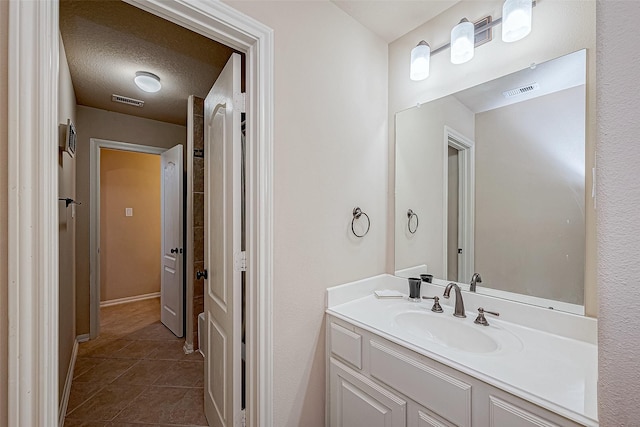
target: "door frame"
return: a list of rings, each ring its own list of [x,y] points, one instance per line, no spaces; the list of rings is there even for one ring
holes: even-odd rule
[[[443,210],[443,270],[446,274],[448,267],[448,255],[447,251],[448,231],[448,146],[458,150],[458,173],[459,177],[458,206],[458,247],[463,249],[463,256],[458,259],[458,276],[456,282],[470,280],[474,270],[474,261],[475,189],[475,145],[473,141],[446,125],[444,131],[443,192],[444,197]]]
[[[101,289],[100,282],[100,257],[99,250],[101,241],[100,230],[100,195],[101,191],[100,174],[100,151],[102,148],[138,153],[160,155],[168,149],[166,148],[142,145],[94,138],[90,138],[90,242],[89,246],[90,250],[90,330],[89,335],[90,339],[94,339],[98,337],[100,329],[100,293]]]
[[[8,424],[53,426],[58,424],[58,230],[58,133],[59,1],[16,1],[9,3],[8,99],[8,244],[11,249],[8,253]],[[247,331],[247,420],[249,426],[273,426],[273,334],[272,330],[273,234],[273,30],[221,2],[202,0],[127,0],[128,3],[222,43],[246,54],[247,121],[247,222],[248,284]]]

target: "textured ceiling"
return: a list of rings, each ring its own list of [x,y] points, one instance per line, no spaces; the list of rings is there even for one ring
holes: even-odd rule
[[[393,41],[435,17],[461,0],[330,0],[335,4],[371,31],[378,35],[388,43]]]
[[[60,6],[60,28],[78,104],[182,125],[186,125],[187,99],[191,94],[204,98],[213,84],[233,51],[229,48],[191,31],[120,1],[62,0]],[[151,94],[138,89],[133,82],[136,71],[147,71],[160,76],[162,88],[159,92]],[[145,104],[140,108],[111,101],[112,94],[143,100]]]

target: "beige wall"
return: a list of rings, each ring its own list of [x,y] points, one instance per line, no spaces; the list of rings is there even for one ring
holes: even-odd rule
[[[76,178],[78,199],[84,203],[84,208],[78,209],[76,242],[77,246],[76,275],[77,288],[76,295],[76,326],[78,335],[89,333],[89,230],[90,220],[88,207],[90,199],[90,138],[96,138],[145,145],[169,148],[177,144],[184,144],[186,140],[186,128],[182,126],[110,112],[83,106],[77,106],[77,129],[78,135],[77,160],[77,171]]]
[[[511,292],[582,305],[584,294],[584,193],[585,86],[581,85],[554,93],[485,112],[476,115],[475,149],[476,153],[475,270],[481,272],[484,286]]]
[[[444,184],[444,161],[448,147],[444,139],[444,128],[447,126],[473,141],[474,131],[474,114],[466,107],[453,97],[447,97],[398,113],[395,118],[397,153],[395,170],[397,183],[395,197],[397,201],[396,207],[395,238],[395,271],[424,264],[426,264],[429,272],[437,278],[443,278],[446,274],[443,250],[447,236],[443,231],[445,226],[443,206],[447,199],[446,188]],[[410,207],[420,218],[419,230],[414,234],[408,232],[406,212]]]
[[[0,313],[4,313],[0,318],[0,425],[7,425],[7,409],[8,377],[7,373],[8,365],[7,355],[8,337],[8,320],[6,314],[8,310],[7,302],[8,294],[7,251],[7,200],[8,196],[7,157],[8,136],[7,132],[8,116],[8,10],[9,2],[0,0]]]
[[[160,291],[161,221],[160,174],[160,155],[155,155],[106,149],[102,149],[100,157],[100,230],[101,240],[100,263],[100,301],[105,301],[153,293]],[[125,208],[132,208],[133,216],[125,217]]]
[[[61,399],[72,355],[73,348],[76,336],[75,319],[75,273],[76,245],[75,226],[76,222],[73,213],[77,208],[71,205],[67,208],[65,202],[58,202],[59,233],[59,393]],[[76,116],[76,100],[64,47],[60,36],[60,55],[58,99],[58,123],[66,125],[67,119],[71,119],[75,124]],[[76,199],[76,161],[65,152],[59,150],[58,163],[59,197]]]
[[[274,425],[280,427],[324,427],[325,348],[323,327],[325,292],[327,287],[384,272],[386,207],[387,145],[387,44],[367,30],[330,2],[305,2],[238,1],[230,4],[274,29],[275,42],[274,219],[274,355]],[[371,217],[371,231],[360,240],[350,234],[351,211],[358,205]]]
[[[431,71],[429,79],[416,83],[409,79],[409,57],[411,49],[423,38],[435,48],[448,42],[452,25],[465,15],[471,22],[489,14],[495,17],[501,16],[502,1],[462,1],[437,17],[405,35],[389,45],[389,123],[393,123],[393,115],[397,112],[416,105],[416,103],[430,101],[489,80],[523,69],[533,63],[540,63],[587,47],[587,99],[586,170],[590,171],[594,164],[595,140],[595,3],[591,1],[570,1],[550,0],[538,3],[533,10],[533,30],[529,36],[515,43],[505,43],[501,41],[499,31],[494,36],[494,40],[478,48],[473,59],[468,64],[452,65],[447,51],[431,57]],[[585,304],[588,315],[597,315],[595,270],[596,265],[595,234],[595,213],[592,201],[586,197],[586,214],[587,234],[586,238],[587,266],[585,284]],[[393,235],[390,233],[387,266],[387,271],[393,271]],[[393,192],[395,186],[393,169],[389,175],[390,214],[394,208]],[[392,169],[395,149],[393,142],[389,148]],[[389,129],[389,141],[394,141],[394,128]],[[587,173],[586,188],[591,188],[591,177]],[[390,218],[389,234],[393,228],[393,218]]]
[[[598,242],[598,278],[600,307],[599,330],[599,386],[598,393],[600,426],[637,426],[640,419],[640,373],[638,369],[638,350],[640,346],[640,318],[636,315],[640,302],[640,264],[639,260],[640,248],[640,191],[638,167],[640,160],[640,145],[638,139],[640,128],[638,113],[640,106],[637,90],[638,71],[640,66],[640,52],[633,47],[640,45],[640,32],[628,30],[635,28],[640,17],[640,3],[633,1],[598,1],[598,129],[597,174]]]

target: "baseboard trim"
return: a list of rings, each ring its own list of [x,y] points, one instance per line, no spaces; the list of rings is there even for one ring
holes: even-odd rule
[[[106,307],[121,304],[139,301],[150,299],[157,298],[161,296],[160,291],[152,293],[134,296],[116,299],[104,301],[100,301],[100,307]]]
[[[90,340],[90,334],[86,333],[88,334],[84,334],[77,336],[77,338],[76,339],[78,343],[81,343],[86,342]]]
[[[193,344],[187,343],[185,340],[185,343],[183,347],[183,352],[184,350],[185,354],[190,354],[194,352],[194,348]]]
[[[73,347],[71,357],[62,395],[62,399],[60,403],[59,412],[59,427],[63,427],[64,425],[65,417],[68,405],[72,382],[74,369],[78,351],[79,345],[79,338],[81,337],[76,337]]]

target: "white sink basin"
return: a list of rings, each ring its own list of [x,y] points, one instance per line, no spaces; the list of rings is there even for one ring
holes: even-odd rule
[[[473,320],[457,318],[445,313],[439,314],[423,311],[410,311],[397,314],[394,319],[397,326],[416,336],[429,339],[439,344],[449,348],[472,353],[489,353],[497,351],[500,347],[497,341],[482,330],[483,326],[474,324]]]

